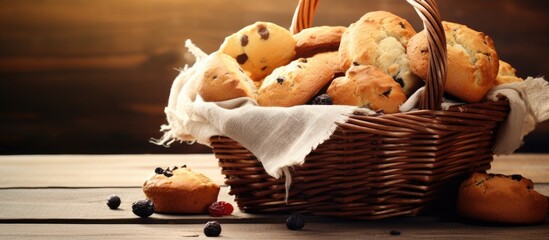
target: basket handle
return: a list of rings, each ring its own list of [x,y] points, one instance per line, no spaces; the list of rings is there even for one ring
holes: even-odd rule
[[[421,97],[419,104],[419,109],[437,110],[441,108],[442,97],[444,93],[444,89],[446,77],[446,65],[447,61],[446,38],[438,8],[435,0],[405,0],[412,5],[423,22],[424,29],[427,35],[428,43],[428,48],[430,56],[428,68],[428,74],[425,89]],[[303,29],[311,27],[316,9],[320,0],[300,0],[294,14],[290,30],[294,34],[298,33]]]

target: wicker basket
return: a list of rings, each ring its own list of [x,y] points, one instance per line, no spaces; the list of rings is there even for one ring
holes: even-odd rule
[[[447,110],[439,110],[443,93],[446,64],[446,47],[445,38],[436,4],[430,0],[409,0],[423,20],[428,34],[430,55],[430,74],[420,106],[421,110],[402,113],[368,116],[353,114],[347,123],[340,124],[329,140],[320,145],[306,157],[304,164],[291,169],[292,183],[287,203],[285,199],[285,178],[275,179],[268,175],[254,155],[232,139],[220,136],[211,138],[213,151],[226,178],[225,183],[230,186],[230,194],[235,196],[235,200],[242,211],[251,213],[284,212],[299,212],[307,214],[362,219],[379,219],[403,215],[416,215],[426,208],[446,190],[460,181],[470,173],[489,169],[493,153],[494,132],[507,115],[509,108],[507,101],[488,102],[455,106]],[[298,5],[292,27],[294,33],[310,25],[316,2],[304,0]]]

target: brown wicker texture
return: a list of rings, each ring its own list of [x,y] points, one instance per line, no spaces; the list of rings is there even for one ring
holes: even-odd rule
[[[439,108],[442,95],[439,85],[445,81],[433,79],[433,89],[425,91],[427,95],[424,102],[428,109],[394,114],[381,114],[376,116],[352,115],[347,123],[340,124],[329,140],[320,145],[306,157],[305,163],[290,170],[292,178],[288,201],[285,203],[285,178],[275,179],[268,175],[254,155],[237,142],[227,137],[211,137],[212,148],[226,178],[226,184],[230,186],[230,194],[235,196],[235,200],[242,211],[256,213],[279,212],[299,212],[309,214],[371,220],[403,215],[417,215],[438,197],[440,193],[470,173],[489,169],[492,158],[492,148],[498,124],[505,119],[509,109],[507,101],[489,102],[456,106],[446,110],[429,110]],[[440,35],[441,28],[427,26],[433,20],[432,13],[422,16],[430,33],[440,34],[431,38],[435,43],[430,50],[432,58],[445,58],[431,61],[432,68],[436,70],[431,78],[444,77],[446,60],[440,46],[444,34]],[[420,15],[424,11],[435,11],[435,26],[440,22],[434,1],[410,0]],[[432,91],[438,92],[433,97]]]

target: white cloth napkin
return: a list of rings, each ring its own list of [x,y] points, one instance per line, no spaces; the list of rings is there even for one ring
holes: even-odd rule
[[[261,107],[251,98],[239,98],[221,102],[204,102],[197,93],[197,84],[204,70],[203,66],[209,57],[188,40],[185,44],[197,58],[195,64],[191,67],[186,66],[174,81],[170,94],[168,105],[165,109],[168,124],[161,127],[165,135],[155,143],[168,145],[175,141],[196,141],[201,144],[210,145],[210,137],[219,135],[229,137],[241,144],[256,156],[262,163],[267,173],[277,179],[283,174],[284,168],[302,164],[306,156],[320,144],[330,137],[337,127],[337,123],[344,123],[357,108],[353,106],[328,106],[306,105],[287,108],[277,107]],[[365,114],[376,114],[374,112],[364,108],[361,112]]]
[[[510,111],[505,121],[500,126],[497,132],[496,140],[492,150],[497,155],[506,155],[511,154],[523,144],[523,138],[530,132],[535,129],[536,124],[540,123],[549,119],[549,84],[544,78],[540,77],[536,78],[528,77],[525,81],[505,84],[500,85],[495,87],[486,95],[486,99],[496,101],[500,99],[509,99]],[[408,112],[416,109],[420,98],[424,90],[424,86],[415,92],[399,109],[402,112]],[[447,110],[450,106],[459,105],[464,103],[453,101],[443,98],[442,109]]]
[[[278,179],[282,174],[286,175],[286,191],[291,181],[287,167],[303,164],[306,156],[320,144],[329,138],[339,123],[346,122],[350,114],[359,110],[365,115],[377,114],[369,109],[346,106],[322,106],[306,105],[287,108],[277,107],[261,107],[251,98],[241,98],[220,102],[204,102],[196,92],[198,82],[204,71],[204,64],[209,56],[196,47],[188,39],[186,45],[196,57],[196,63],[191,67],[185,66],[173,83],[168,104],[165,110],[168,124],[161,127],[164,136],[154,143],[168,145],[176,141],[195,141],[209,146],[211,136],[227,136],[238,142],[254,154],[263,165],[267,173]],[[507,84],[497,87],[488,94],[488,99],[495,100],[503,96],[509,99],[511,108],[510,114],[500,130],[494,150],[496,154],[510,154],[520,146],[524,135],[532,130],[536,124],[549,118],[549,94],[547,82],[543,78],[528,79],[522,83]],[[400,110],[404,112],[414,110],[417,106],[422,89],[420,89],[401,106]],[[445,100],[443,107],[459,104]]]
[[[506,120],[501,124],[493,150],[496,155],[504,155],[511,154],[523,144],[523,137],[536,128],[536,124],[545,121],[549,118],[549,84],[544,78],[540,77],[536,78],[528,77],[525,81],[500,85],[491,90],[487,95],[487,99],[496,101],[501,98],[508,98],[510,105],[510,111]]]
[[[221,102],[205,102],[198,100],[187,109],[193,114],[193,121],[188,123],[187,128],[191,136],[196,136],[198,143],[209,144],[209,137],[218,135],[227,136],[238,142],[255,155],[262,163],[267,173],[276,178],[280,177],[284,167],[303,164],[305,157],[320,144],[330,137],[337,127],[336,123],[344,123],[357,107],[349,106],[323,106],[305,105],[286,108],[278,107],[259,107],[253,99],[247,98],[240,98]]]

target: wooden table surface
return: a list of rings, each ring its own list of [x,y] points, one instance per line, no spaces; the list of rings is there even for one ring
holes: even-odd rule
[[[22,155],[0,156],[0,239],[88,239],[92,238],[111,239],[181,239],[186,237],[205,238],[202,227],[207,221],[215,219],[222,224],[221,238],[226,239],[382,239],[387,238],[426,239],[546,239],[549,235],[549,221],[539,225],[527,226],[500,226],[475,224],[455,218],[444,218],[433,216],[400,217],[376,221],[355,221],[330,218],[306,216],[306,225],[302,231],[289,231],[284,224],[287,214],[246,214],[237,210],[230,216],[215,218],[205,215],[177,215],[155,214],[144,220],[131,213],[131,203],[145,198],[140,186],[158,165],[163,167],[186,164],[189,168],[204,173],[222,186],[219,199],[234,203],[223,180],[216,160],[212,154],[196,155]],[[516,154],[510,156],[498,157],[494,160],[491,172],[507,174],[517,173],[532,179],[536,184],[535,188],[544,195],[549,196],[549,154]],[[109,194],[117,194],[123,200],[119,210],[110,210],[105,203]],[[391,229],[401,231],[401,236],[390,236]]]

